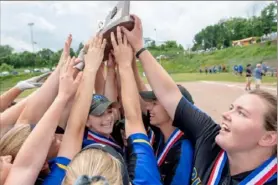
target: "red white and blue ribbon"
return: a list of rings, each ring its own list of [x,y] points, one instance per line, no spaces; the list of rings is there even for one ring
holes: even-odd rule
[[[241,185],[262,185],[267,182],[276,178],[277,178],[277,158],[275,157],[271,157],[260,166],[257,168],[242,181],[238,184]],[[215,163],[208,182],[208,185],[218,185],[219,182],[221,178],[222,172],[226,162],[227,162],[227,155],[225,151],[221,151],[218,156]]]
[[[156,156],[158,156],[157,161],[158,166],[162,166],[161,165],[164,161],[169,151],[176,142],[183,136],[183,132],[182,132],[178,129],[176,129],[171,135],[167,141],[164,148],[163,148],[162,152],[158,155]],[[160,144],[157,150],[157,154],[158,154],[159,148],[161,144],[161,141]]]
[[[152,129],[149,130],[149,135],[148,135],[151,146],[153,146],[153,145],[155,141],[155,135]]]
[[[88,132],[87,139],[92,140],[93,140],[98,143],[100,143],[114,147],[121,149],[121,147],[117,144],[115,142],[113,138],[111,138],[113,137],[107,138],[99,134],[93,133],[93,132],[89,130]]]

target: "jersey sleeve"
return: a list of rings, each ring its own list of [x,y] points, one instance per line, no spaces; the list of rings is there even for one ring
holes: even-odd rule
[[[156,159],[154,155],[153,150],[149,142],[148,138],[145,134],[137,133],[132,135],[128,138],[128,156],[129,160],[128,165],[128,169],[130,178],[133,185],[162,185],[160,175],[158,168]]]
[[[176,109],[175,115],[173,123],[173,126],[178,127],[181,131],[185,133],[189,140],[191,140],[194,144],[201,136],[203,137],[207,137],[207,135],[213,136],[211,134],[213,133],[215,138],[215,133],[217,133],[220,129],[219,125],[214,122],[210,116],[203,112],[194,105],[189,102],[186,98],[182,97]]]
[[[50,172],[46,178],[45,179],[43,183],[43,185],[61,185],[66,173],[66,169],[71,160],[67,158],[63,157],[57,157],[50,161],[49,160]]]

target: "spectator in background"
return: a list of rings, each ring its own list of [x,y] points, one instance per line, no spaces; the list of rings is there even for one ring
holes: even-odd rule
[[[238,71],[238,66],[236,65],[234,65],[234,74],[237,75]]]
[[[263,61],[262,66],[263,75],[265,76],[268,70],[267,66]]]
[[[257,64],[255,69],[254,72],[255,81],[256,85],[256,89],[259,89],[260,87],[262,78],[263,72],[261,68],[261,64]]]
[[[242,76],[243,70],[243,66],[240,64],[238,67],[238,72],[240,75],[241,76]]]
[[[205,68],[205,72],[207,75],[208,71],[208,68],[206,66]]]
[[[246,67],[246,85],[245,90],[248,91],[246,90],[251,90],[251,79],[252,73],[251,68],[251,64],[248,64]]]

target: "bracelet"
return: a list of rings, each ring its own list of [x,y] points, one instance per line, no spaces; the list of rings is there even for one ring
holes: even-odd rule
[[[136,54],[136,58],[139,58],[139,56],[142,52],[146,50],[147,49],[143,47],[143,48],[140,49]]]

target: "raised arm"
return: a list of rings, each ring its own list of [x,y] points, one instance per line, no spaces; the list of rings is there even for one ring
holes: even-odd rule
[[[166,71],[156,60],[151,54],[148,50],[143,51],[143,46],[142,29],[142,25],[141,21],[137,16],[133,15],[135,21],[135,25],[133,30],[129,31],[122,26],[122,30],[125,34],[129,42],[137,54],[140,50],[139,58],[142,64],[144,70],[146,74],[148,81],[156,96],[168,113],[172,119],[175,126],[182,130],[184,132],[189,132],[195,138],[202,134],[206,127],[214,126],[214,123],[209,116],[204,113],[187,101],[182,95],[174,81]]]
[[[97,72],[96,76],[95,89],[95,93],[98,94],[104,94],[105,88],[105,79],[106,77],[104,68],[105,66],[103,62],[102,62]]]
[[[42,168],[47,156],[49,148],[50,148],[55,131],[67,102],[72,95],[74,95],[79,84],[81,77],[81,73],[77,76],[75,81],[73,75],[74,71],[73,67],[74,63],[74,59],[69,59],[65,63],[61,71],[59,87],[59,91],[57,96],[52,104],[34,129],[28,137],[19,151],[8,176],[5,184],[9,185],[26,184],[34,184],[38,175]]]
[[[109,100],[113,102],[117,101],[117,93],[116,78],[115,65],[115,61],[113,59],[111,54],[109,54],[109,58],[107,62],[107,75],[105,83],[105,90],[104,94]]]
[[[130,179],[134,185],[153,184],[160,185],[160,175],[158,171],[157,163],[155,158],[154,153],[148,139],[142,120],[139,98],[139,95],[134,76],[132,68],[132,58],[133,56],[132,49],[127,42],[126,36],[124,36],[122,41],[122,36],[119,26],[117,29],[117,37],[118,45],[115,40],[114,33],[111,34],[111,40],[114,50],[114,54],[117,62],[119,66],[119,70],[121,82],[121,87],[122,101],[125,112],[125,131],[128,138],[128,156],[129,160],[128,167],[129,175]]]
[[[104,48],[106,44],[106,40],[103,40],[101,36],[94,38],[90,44],[87,54],[85,56],[85,68],[83,73],[83,77],[75,97],[73,106],[71,110],[70,116],[68,122],[61,146],[59,151],[58,156],[67,157],[65,158],[71,159],[81,150],[83,137],[85,126],[89,112],[89,110],[95,85],[96,74],[103,59]]]
[[[114,53],[119,69],[120,78],[121,84],[121,89],[122,103],[124,108],[125,116],[125,129],[127,137],[135,133],[141,133],[146,134],[146,132],[142,120],[140,104],[139,99],[139,95],[134,76],[132,66],[132,62],[133,54],[131,46],[127,42],[126,36],[122,41],[122,36],[119,27],[117,29],[117,35],[118,45],[112,32],[111,36],[111,41],[114,49]]]
[[[38,91],[32,98],[28,99],[28,101],[22,113],[17,121],[17,123],[34,124],[38,123],[38,122],[52,103],[57,95],[58,91],[59,83],[59,79],[60,69],[63,62],[68,59],[70,46],[72,39],[70,34],[65,44],[64,49],[57,67],[55,70],[48,78],[42,86]]]

